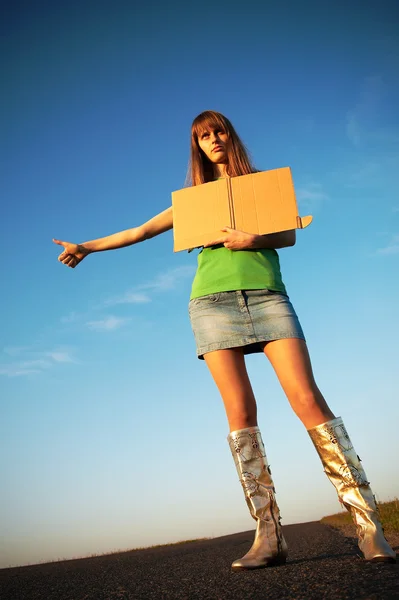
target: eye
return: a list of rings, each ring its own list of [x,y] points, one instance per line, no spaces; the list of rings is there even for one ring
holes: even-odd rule
[[[209,137],[209,133],[208,132],[204,132],[201,136],[201,139],[206,139],[204,138]]]

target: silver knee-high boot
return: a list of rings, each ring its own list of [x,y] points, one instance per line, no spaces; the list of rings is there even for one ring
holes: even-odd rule
[[[355,451],[341,418],[339,417],[312,428],[308,432],[323,464],[325,472],[337,491],[339,500],[351,514],[356,525],[359,547],[366,560],[377,562],[396,562],[396,554],[389,545],[384,536],[373,494],[358,456]]]
[[[259,427],[251,427],[229,433],[228,440],[251,515],[257,522],[256,534],[254,542],[248,553],[240,559],[233,562],[232,569],[236,570],[251,569],[284,564],[288,553],[287,546],[281,531],[279,507],[276,502],[273,483]]]

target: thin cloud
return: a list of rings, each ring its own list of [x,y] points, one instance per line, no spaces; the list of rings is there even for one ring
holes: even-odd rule
[[[324,191],[321,184],[313,182],[299,188],[296,191],[296,196],[299,204],[302,210],[308,210],[313,211],[319,209],[321,204],[327,200],[328,200],[328,195]]]
[[[17,356],[30,348],[27,346],[8,346],[10,347],[5,347],[3,348],[3,352],[4,352],[10,356]]]
[[[64,351],[54,351],[50,352],[46,352],[45,354],[55,362],[60,363],[72,363],[76,361],[73,358],[68,352]]]
[[[61,318],[61,322],[64,323],[71,323],[75,322],[79,320],[79,315],[74,310],[67,315]]]
[[[382,181],[382,174],[384,169],[381,162],[382,161],[372,160],[366,160],[364,163],[357,167],[352,169],[348,174],[345,186],[349,188],[368,188],[372,185],[380,185]]]
[[[105,305],[130,304],[142,304],[151,302],[151,298],[147,294],[136,292],[127,292],[123,295],[115,298],[111,298],[105,302]]]
[[[360,146],[361,142],[363,138],[363,131],[358,121],[357,115],[353,112],[347,112],[346,132],[347,136],[353,145]]]
[[[373,118],[382,99],[385,87],[381,76],[365,77],[359,96],[359,100],[353,109],[349,110],[346,117],[346,134],[351,143],[356,146],[360,146],[367,136],[367,125]]]
[[[322,191],[322,185],[314,183],[305,187],[299,188],[296,194],[299,202],[306,200],[322,200],[327,199],[327,195]]]
[[[154,279],[138,285],[133,289],[120,296],[108,299],[105,303],[105,306],[121,304],[142,304],[152,302],[151,293],[156,293],[164,291],[170,291],[177,288],[180,282],[184,279],[193,275],[195,271],[195,266],[187,266],[177,267],[166,272],[158,274]]]
[[[381,145],[385,149],[390,146],[395,147],[399,141],[399,131],[393,126],[381,126],[381,115],[384,114],[384,99],[389,91],[388,86],[380,75],[366,77],[363,81],[357,104],[347,112],[345,128],[347,137],[352,144],[356,147],[362,147],[371,142],[375,145]]]
[[[154,280],[140,285],[136,288],[141,290],[162,291],[175,289],[181,279],[185,278],[192,275],[195,271],[195,267],[191,266],[181,266],[158,275]]]
[[[382,151],[378,153],[376,151],[365,158],[364,152],[356,162],[347,164],[337,171],[330,172],[330,176],[334,177],[335,181],[340,181],[343,186],[348,189],[367,190],[367,194],[378,192],[380,195],[385,189],[392,196],[392,188],[394,189],[398,186],[399,180],[398,176],[399,170],[399,153],[396,151],[392,153],[385,153]],[[394,205],[392,209],[394,213],[399,207]]]
[[[0,374],[10,377],[25,375],[33,373],[39,373],[44,371],[51,367],[51,362],[43,359],[39,359],[35,360],[29,360],[0,365]]]
[[[115,316],[111,315],[102,320],[90,321],[85,324],[91,329],[98,331],[112,331],[120,328],[127,323],[131,319],[125,318],[119,318]]]
[[[11,364],[7,365],[0,365],[0,375],[11,377],[25,376],[25,375],[41,373],[43,371],[39,369],[34,369],[24,368],[17,364]]]
[[[394,235],[396,236],[393,236],[388,245],[384,247],[377,250],[376,253],[379,255],[391,255],[398,254],[399,252],[399,235]]]
[[[21,368],[26,368],[43,369],[41,370],[51,367],[51,362],[47,360],[43,359],[35,359],[31,360],[27,360],[20,363],[19,363]]]
[[[11,356],[17,356],[23,352],[26,355],[24,359],[8,363],[4,363],[0,364],[0,375],[12,377],[41,373],[51,368],[58,363],[76,363],[70,352],[63,349],[58,349],[50,351],[39,351],[33,350],[28,347],[20,347],[17,352],[10,352],[10,347],[4,350]],[[17,350],[17,348],[11,349],[12,351]]]

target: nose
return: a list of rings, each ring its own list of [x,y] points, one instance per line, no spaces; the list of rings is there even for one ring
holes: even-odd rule
[[[211,135],[211,139],[212,143],[216,143],[219,142],[220,144],[220,139],[217,133],[213,132]]]

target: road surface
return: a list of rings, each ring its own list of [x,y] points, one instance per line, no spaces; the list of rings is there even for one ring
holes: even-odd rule
[[[203,600],[207,599],[218,600],[382,600],[399,599],[399,564],[370,564],[360,558],[354,541],[335,530],[318,522],[284,526],[283,530],[289,546],[289,559],[285,566],[233,573],[230,568],[231,562],[245,553],[252,543],[253,531],[202,541],[143,550],[137,550],[118,554],[0,570],[0,600]]]

